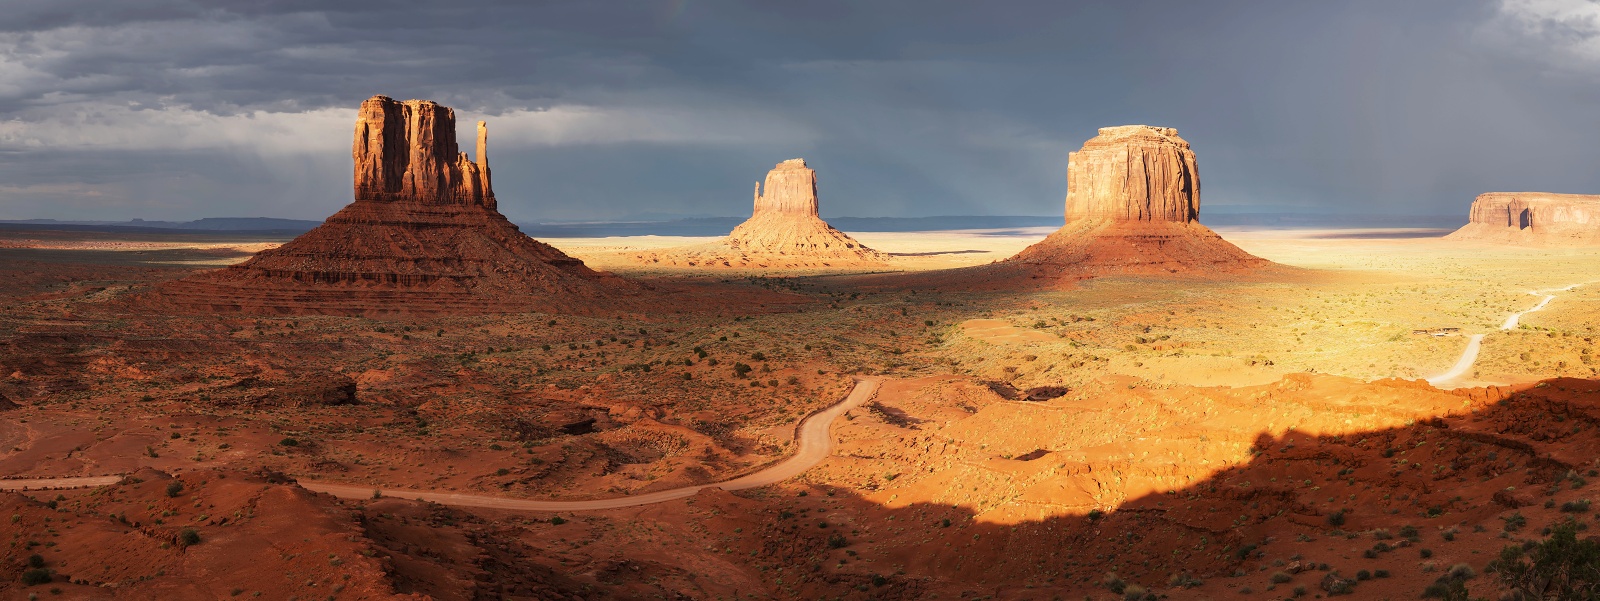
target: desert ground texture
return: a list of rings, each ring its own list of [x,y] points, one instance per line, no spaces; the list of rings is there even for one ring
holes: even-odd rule
[[[1505,546],[1540,541],[1566,523],[1587,530],[1600,445],[1600,367],[1592,358],[1600,295],[1600,249],[1513,246],[1439,238],[1439,231],[1217,229],[1238,248],[1277,265],[1257,273],[1094,277],[1045,290],[980,291],[895,283],[935,270],[985,265],[1012,256],[1052,231],[1027,229],[847,234],[890,259],[883,265],[785,270],[660,268],[632,259],[642,252],[706,243],[712,239],[649,237],[544,240],[590,267],[634,280],[665,301],[607,312],[359,317],[161,312],[141,309],[140,295],[199,271],[242,261],[283,241],[0,230],[0,472],[7,536],[0,599],[390,599],[1134,599],[1149,594],[1177,599],[1415,598],[1450,574],[1475,597],[1497,598],[1504,588],[1487,570]]]

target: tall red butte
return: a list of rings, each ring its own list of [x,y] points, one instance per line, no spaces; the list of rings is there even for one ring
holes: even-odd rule
[[[1171,128],[1135,125],[1103,128],[1078,151],[1069,153],[1064,227],[1010,258],[988,265],[951,272],[952,284],[984,288],[1053,287],[1103,275],[1210,275],[1243,273],[1273,265],[1238,248],[1198,222],[1200,207],[1200,182],[1196,157],[1189,144]]]
[[[399,315],[525,311],[590,313],[607,306],[607,301],[637,294],[638,285],[594,269],[550,246],[528,237],[498,212],[486,155],[487,125],[479,121],[476,162],[458,150],[454,110],[427,100],[396,101],[381,95],[362,102],[356,123],[352,153],[354,161],[354,201],[314,229],[276,249],[265,251],[240,264],[164,284],[151,301],[178,310],[272,314]]]
[[[637,254],[634,259],[650,265],[708,268],[774,269],[884,268],[890,256],[871,249],[820,219],[816,172],[801,158],[784,160],[767,173],[764,186],[759,181],[754,189],[752,217],[734,228],[727,237],[709,243]]]

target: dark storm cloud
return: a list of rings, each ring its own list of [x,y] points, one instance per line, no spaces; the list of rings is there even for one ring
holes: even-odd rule
[[[217,214],[322,218],[348,200],[348,134],[355,104],[373,94],[436,99],[490,124],[497,187],[512,218],[588,219],[671,214],[736,215],[747,210],[749,186],[777,161],[803,155],[820,171],[825,215],[1055,214],[1064,191],[1065,155],[1103,126],[1138,122],[1177,127],[1200,153],[1206,206],[1240,205],[1295,210],[1459,213],[1478,192],[1505,188],[1600,193],[1595,126],[1597,5],[1587,0],[1360,0],[1336,3],[1131,1],[1118,3],[822,2],[252,2],[8,1],[0,25],[0,217],[185,218]]]

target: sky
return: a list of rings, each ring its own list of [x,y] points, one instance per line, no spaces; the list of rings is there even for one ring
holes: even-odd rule
[[[1474,195],[1489,191],[1600,192],[1600,0],[1345,0],[1337,2],[1130,0],[1115,2],[922,0],[769,2],[666,0],[502,2],[378,0],[0,0],[0,219],[121,220],[246,216],[322,219],[351,200],[350,142],[357,105],[370,95],[431,99],[455,108],[464,141],[480,118],[489,121],[491,159],[501,210],[515,221],[625,220],[748,215],[751,185],[781,160],[802,156],[817,171],[823,216],[1054,215],[1062,211],[1067,156],[1101,127],[1137,123],[1177,128],[1198,154],[1203,211],[1464,214]]]

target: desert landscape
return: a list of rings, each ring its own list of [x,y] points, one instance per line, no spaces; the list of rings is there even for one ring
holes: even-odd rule
[[[1460,143],[1446,127],[1405,139],[1397,123],[1456,115],[1435,103],[1387,121],[1298,104],[1294,129],[1259,126],[1272,101],[1231,80],[1191,112],[1176,92],[1100,97],[1090,85],[1042,101],[1068,125],[1002,120],[1039,100],[1004,83],[1045,79],[1035,63],[968,64],[989,53],[1043,56],[1044,26],[929,8],[890,70],[844,51],[851,32],[795,34],[788,28],[868,23],[873,7],[842,17],[820,4],[770,30],[750,12],[677,3],[657,20],[572,20],[590,8],[397,12],[205,9],[192,17],[232,51],[252,45],[246,25],[282,17],[270,40],[339,29],[358,52],[260,87],[307,87],[259,105],[239,94],[192,96],[220,73],[249,80],[249,65],[301,64],[333,42],[281,42],[234,67],[182,67],[135,101],[94,89],[115,78],[73,76],[29,98],[30,107],[103,94],[118,101],[51,121],[25,112],[1,120],[0,205],[0,516],[0,600],[83,599],[461,600],[1144,600],[1299,599],[1584,600],[1600,591],[1600,364],[1600,195],[1574,193],[1588,171],[1556,160],[1466,163],[1452,152],[1527,152],[1538,144]],[[1085,47],[1130,61],[1139,80],[1196,84],[1164,45],[1153,67],[1107,14],[1167,33],[1211,15],[1186,4],[1153,2],[1151,12],[1070,13]],[[171,6],[25,15],[18,30],[162,23]],[[0,69],[79,51],[73,44],[0,32]],[[1564,130],[1495,104],[1511,134],[1561,142]],[[1404,159],[1340,135],[1378,131],[1432,149]],[[763,41],[710,56],[717,36],[676,37],[690,23]],[[1349,212],[1275,214],[1291,191]],[[141,30],[111,44],[184,46],[191,36]],[[1410,219],[1380,210],[1408,202],[1450,210],[1447,219]],[[829,104],[851,96],[893,98],[857,115]],[[1248,41],[1189,31],[1197,52]],[[1565,192],[1495,192],[1489,184],[1546,183]],[[77,174],[71,185],[22,184],[28,173]],[[810,56],[740,77],[735,63]],[[1515,23],[1588,23],[1582,11]],[[1177,116],[1174,123],[1119,124],[1123,115]],[[624,53],[603,54],[594,40],[623,40]],[[982,107],[952,118],[940,101]],[[37,120],[87,139],[29,129]],[[766,168],[747,206],[739,191]],[[867,47],[903,35],[878,27]],[[752,98],[772,112],[719,102]],[[339,185],[318,179],[333,161]],[[523,42],[536,53],[498,56]],[[538,210],[571,219],[536,223]]]

